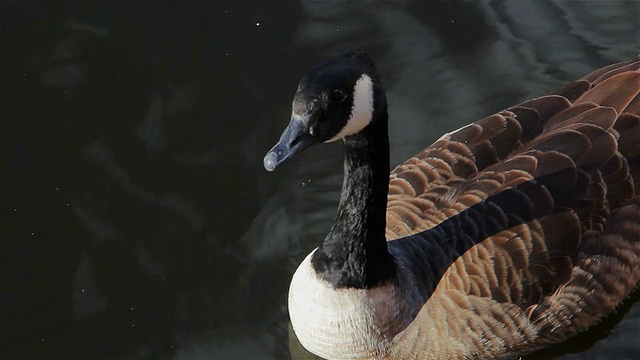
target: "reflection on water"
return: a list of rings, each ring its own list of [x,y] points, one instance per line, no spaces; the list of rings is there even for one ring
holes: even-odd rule
[[[331,224],[340,190],[342,161],[338,144],[312,149],[273,174],[262,170],[262,157],[288,120],[290,100],[300,75],[324,58],[353,50],[368,51],[376,60],[389,94],[393,165],[409,157],[447,131],[520,101],[545,93],[599,66],[639,54],[640,12],[638,2],[437,2],[351,3],[307,1],[267,3],[262,2],[53,4],[49,3],[1,4],[0,13],[3,85],[0,106],[2,184],[1,317],[0,357],[22,359],[281,359],[290,357],[286,305],[288,281],[298,262],[317,244]],[[553,349],[542,358],[594,358],[614,354],[616,359],[631,358],[638,352],[640,307],[631,300],[613,319],[574,342]]]

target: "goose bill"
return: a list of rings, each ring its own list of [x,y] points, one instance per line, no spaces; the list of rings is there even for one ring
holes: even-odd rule
[[[309,133],[309,115],[303,116],[293,115],[289,124],[282,134],[279,140],[265,156],[263,161],[265,169],[272,172],[276,167],[289,158],[296,154],[301,152],[314,144],[321,141]]]

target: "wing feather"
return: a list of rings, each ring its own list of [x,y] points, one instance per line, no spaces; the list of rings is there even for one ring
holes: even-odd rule
[[[428,299],[414,321],[419,326],[406,328],[399,341],[411,341],[413,348],[423,349],[444,344],[438,338],[446,337],[452,353],[498,356],[501,352],[524,351],[562,340],[589,327],[615,308],[640,280],[640,73],[640,57],[602,68],[549,95],[527,101],[445,135],[429,147],[392,171],[389,197],[387,238],[399,244],[409,235],[441,228],[443,224],[464,215],[463,235],[447,232],[446,239],[437,236],[429,245],[442,250],[425,250],[415,262],[426,264],[425,278],[440,274]],[[451,341],[451,337],[465,339],[466,343]],[[443,261],[447,254],[454,256],[451,262]],[[447,247],[463,250],[458,254]],[[416,336],[427,331],[431,336]]]

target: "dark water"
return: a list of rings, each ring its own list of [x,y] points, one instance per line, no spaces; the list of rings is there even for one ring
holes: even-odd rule
[[[341,183],[342,160],[338,144],[315,148],[273,173],[264,172],[261,159],[288,121],[290,101],[300,76],[323,59],[352,50],[368,51],[376,60],[389,94],[393,165],[421,150],[444,132],[531,97],[540,95],[601,66],[640,54],[640,3],[616,1],[421,2],[313,2],[111,3],[3,3],[0,7],[0,207],[0,359],[290,359],[286,305],[288,281],[298,262],[317,244],[332,223]],[[640,305],[637,294],[604,324],[566,344],[560,345],[530,359],[637,359],[640,353]]]

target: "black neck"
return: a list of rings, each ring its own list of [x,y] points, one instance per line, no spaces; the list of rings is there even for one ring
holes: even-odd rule
[[[374,119],[366,128],[357,134],[345,138],[344,181],[336,220],[331,230],[312,258],[312,264],[317,274],[337,287],[371,288],[390,280],[394,274],[394,265],[388,250],[385,236],[386,220],[386,210],[389,180],[389,158],[388,119],[386,105],[382,110],[374,114]]]

